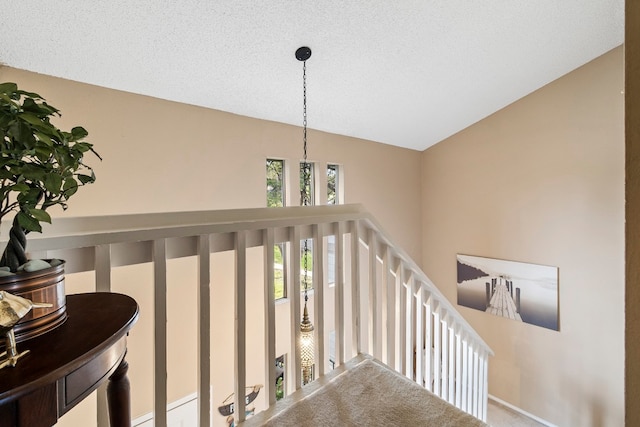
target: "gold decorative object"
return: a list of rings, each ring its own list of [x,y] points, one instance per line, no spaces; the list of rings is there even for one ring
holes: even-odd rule
[[[19,353],[16,348],[16,343],[13,328],[32,308],[44,308],[51,307],[53,304],[45,303],[35,303],[28,299],[11,294],[5,291],[0,291],[0,335],[4,335],[6,352],[0,353],[0,369],[8,366],[15,367],[18,359],[27,354],[29,350]]]
[[[303,319],[300,325],[301,331],[300,341],[301,363],[303,379],[303,384],[307,384],[313,380],[314,354],[314,327],[309,318],[306,304],[305,303],[303,314]]]

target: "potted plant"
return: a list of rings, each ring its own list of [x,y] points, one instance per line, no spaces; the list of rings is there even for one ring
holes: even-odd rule
[[[27,233],[42,231],[41,222],[52,222],[48,210],[56,206],[66,209],[68,200],[80,187],[95,181],[95,176],[91,167],[84,163],[84,155],[90,152],[101,159],[91,144],[83,140],[89,134],[82,126],[73,127],[69,132],[59,129],[52,123],[52,119],[60,116],[59,110],[46,102],[40,95],[18,89],[16,83],[0,83],[0,223],[8,214],[14,214],[7,244],[0,260],[0,289],[31,299],[31,295],[36,295],[36,301],[53,303],[53,308],[34,310],[15,327],[16,338],[20,340],[46,331],[60,323],[67,317],[64,308],[64,263],[60,261],[28,260],[26,253]]]

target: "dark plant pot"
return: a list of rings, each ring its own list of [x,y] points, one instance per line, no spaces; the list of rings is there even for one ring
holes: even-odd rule
[[[0,291],[5,291],[39,303],[49,303],[53,306],[49,308],[34,308],[14,326],[14,332],[17,343],[45,333],[63,323],[67,319],[64,274],[64,261],[62,264],[34,272],[21,272],[12,276],[0,277]]]

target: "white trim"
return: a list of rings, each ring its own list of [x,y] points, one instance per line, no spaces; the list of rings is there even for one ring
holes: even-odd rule
[[[167,413],[179,407],[197,400],[198,396],[197,392],[196,392],[168,404],[167,407]],[[132,427],[138,426],[146,422],[153,420],[153,412],[150,412],[132,420]]]
[[[290,301],[291,300],[287,297],[283,297],[281,298],[275,299],[275,305],[284,304],[288,304]]]
[[[492,400],[497,403],[506,407],[520,414],[536,421],[548,427],[559,427],[547,421],[523,410],[490,394],[488,396],[490,400]]]

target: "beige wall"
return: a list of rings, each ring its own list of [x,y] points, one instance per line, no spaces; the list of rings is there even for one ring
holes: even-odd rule
[[[302,133],[300,128],[92,86],[8,68],[0,68],[0,81],[16,81],[21,88],[39,93],[64,113],[59,125],[64,128],[82,124],[89,132],[89,139],[103,158],[103,162],[94,161],[97,183],[79,191],[71,201],[69,210],[52,212],[54,216],[79,216],[150,212],[225,209],[266,206],[265,157],[276,157],[296,163],[302,158]],[[420,171],[421,152],[321,132],[309,131],[309,161],[341,164],[344,175],[345,203],[362,203],[379,221],[396,242],[417,260],[421,257]],[[196,391],[196,317],[195,302],[197,261],[193,258],[168,261],[168,401],[172,402]],[[152,267],[147,264],[114,269],[111,289],[134,296],[141,306],[140,319],[130,334],[128,355],[132,392],[132,414],[134,418],[150,412],[153,404],[153,320]],[[216,409],[233,390],[233,257],[231,253],[212,254],[212,370],[214,425],[226,425]],[[263,383],[264,361],[262,350],[262,251],[251,248],[247,257],[252,268],[248,273],[249,288],[248,309],[250,325],[248,351],[250,358],[247,375],[249,384]],[[92,425],[95,412],[95,400],[88,400],[63,418],[60,425]],[[277,354],[287,353],[289,325],[288,304],[278,303],[277,308]],[[67,276],[67,293],[91,291],[94,278],[88,273]],[[295,184],[289,193],[293,205],[299,202]],[[297,170],[294,166],[289,174],[290,182],[297,182]],[[262,392],[256,404],[260,406],[264,397]]]
[[[562,426],[611,426],[624,424],[624,170],[623,51],[620,47],[550,84],[424,152],[423,157],[423,268],[450,300],[456,301],[456,254],[466,254],[555,266],[559,268],[560,331],[556,332],[462,307],[460,311],[496,352],[490,361],[489,393],[554,424]]]
[[[497,353],[491,360],[490,394],[558,425],[621,425],[623,417],[624,315],[624,164],[622,84],[622,49],[617,49],[422,153],[315,131],[310,131],[310,160],[343,164],[346,180],[346,202],[362,202],[405,250],[421,261],[426,272],[452,301],[456,300],[455,253],[463,253],[559,266],[560,274],[560,333],[497,318],[464,308],[460,310]],[[96,165],[97,184],[79,192],[64,215],[75,216],[122,213],[213,209],[264,206],[264,158],[273,156],[298,161],[301,149],[299,128],[62,80],[9,68],[1,68],[0,81],[16,81],[21,87],[39,92],[63,111],[62,126],[83,125],[89,130],[90,138],[105,160]],[[143,290],[127,288],[129,278],[149,275],[143,266],[140,271],[115,273],[116,290],[144,294]],[[189,345],[188,336],[175,336],[175,345]],[[218,339],[228,341],[228,332],[221,328]],[[151,396],[146,393],[138,407],[144,407]],[[216,367],[222,375],[228,366],[226,362]],[[213,265],[227,266],[223,255]],[[176,316],[190,312],[176,307]],[[149,328],[142,317],[139,329]],[[141,336],[138,346],[148,345]]]
[[[104,162],[93,161],[98,181],[89,188],[80,190],[71,202],[67,212],[51,212],[56,216],[77,216],[148,212],[224,209],[266,206],[265,185],[265,158],[274,157],[298,162],[302,157],[302,130],[298,127],[244,117],[232,114],[93,86],[5,67],[0,69],[0,81],[15,81],[22,88],[39,93],[64,113],[59,125],[64,128],[82,124],[88,131],[89,139],[103,158]],[[362,203],[380,222],[393,239],[417,260],[421,255],[420,226],[420,153],[413,150],[310,130],[308,137],[308,161],[341,164],[344,170],[346,203]],[[294,193],[291,197],[292,205],[299,204],[299,196]],[[296,182],[297,170],[293,168],[290,181]]]

